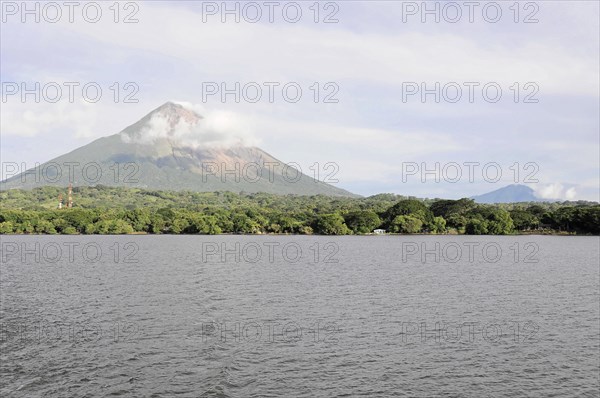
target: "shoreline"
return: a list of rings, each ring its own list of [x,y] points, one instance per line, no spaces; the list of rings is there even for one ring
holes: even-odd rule
[[[541,233],[536,232],[532,233],[494,234],[445,234],[425,233],[405,234],[401,233],[369,234],[294,234],[268,233],[231,233],[209,234],[189,234],[185,233],[173,234],[157,234],[140,232],[135,233],[113,234],[62,234],[58,233],[54,234],[38,234],[34,233],[30,234],[0,234],[0,237],[5,236],[298,236],[339,237],[374,237],[397,236],[497,236],[501,237],[522,236],[562,236],[581,237],[600,236],[592,234],[580,234],[568,232],[563,232]]]

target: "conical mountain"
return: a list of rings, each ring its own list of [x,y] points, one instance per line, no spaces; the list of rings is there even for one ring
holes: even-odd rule
[[[204,118],[190,107],[182,104],[167,102],[138,121],[116,134],[101,138],[41,165],[35,169],[12,177],[0,183],[0,190],[19,188],[26,189],[48,185],[59,186],[93,186],[98,185],[132,187],[156,190],[186,190],[198,192],[227,191],[238,192],[310,195],[321,194],[331,196],[356,196],[352,193],[304,175],[255,146],[247,145],[233,134],[225,138],[214,122]]]
[[[554,200],[544,199],[537,197],[533,189],[525,185],[516,184],[512,184],[501,188],[481,195],[470,197],[477,203],[491,204],[498,203],[508,203],[531,202],[553,201]]]

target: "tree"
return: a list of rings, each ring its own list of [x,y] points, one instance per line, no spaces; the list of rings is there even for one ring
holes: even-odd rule
[[[495,235],[504,235],[512,233],[514,229],[513,221],[508,211],[501,209],[495,209],[490,218],[488,218],[488,233]]]
[[[65,228],[60,232],[63,234],[71,235],[76,234],[79,232],[73,227],[71,226],[69,226]]]
[[[465,216],[454,213],[445,218],[448,227],[454,228],[458,231],[461,231],[466,227],[468,220]]]
[[[545,215],[544,222],[550,223],[552,227],[560,231],[571,231],[571,225],[575,217],[575,207],[564,207],[556,210]]]
[[[69,225],[77,229],[77,231],[83,233],[87,225],[95,222],[98,218],[95,211],[86,210],[82,209],[71,209],[65,210],[57,211],[57,217],[63,218]]]
[[[434,217],[433,222],[430,228],[431,232],[436,233],[442,233],[446,232],[446,220],[442,217]]]
[[[233,228],[233,232],[239,234],[249,234],[253,233],[258,232],[259,228],[258,224],[244,213],[240,212],[232,215]]]
[[[364,210],[360,211],[354,211],[346,214],[344,217],[346,225],[355,233],[363,234],[372,232],[373,230],[381,224],[381,220],[378,215],[374,212],[369,210]]]
[[[543,216],[547,213],[547,209],[539,205],[531,205],[525,210],[529,213],[535,217],[539,220],[541,220]]]
[[[419,219],[423,224],[430,225],[433,221],[433,214],[430,209],[427,208],[423,202],[415,199],[408,199],[400,201],[391,207],[385,212],[383,217],[389,228],[397,216],[410,216]]]
[[[14,231],[13,223],[10,221],[3,221],[5,222],[0,222],[0,234],[12,234]]]
[[[230,212],[224,209],[211,209],[208,214],[212,215],[217,219],[217,223],[220,229],[225,233],[230,233],[234,232],[234,224],[231,218],[232,217]]]
[[[96,234],[109,234],[109,231],[111,227],[111,220],[101,220],[96,223],[93,224],[93,233]],[[86,231],[87,233],[87,228]]]
[[[279,232],[286,233],[293,233],[298,231],[298,228],[303,224],[299,222],[294,220],[294,218],[286,216],[280,216],[276,218],[276,223],[280,228]]]
[[[130,234],[134,232],[133,227],[129,224],[123,220],[112,220],[109,224],[109,233],[112,234]]]
[[[45,220],[40,220],[35,224],[34,228],[35,232],[41,234],[56,234],[56,231],[53,224],[49,221]]]
[[[34,226],[33,226],[31,222],[27,221],[25,221],[18,227],[16,232],[19,233],[31,234],[35,232]]]
[[[67,228],[71,227],[71,226],[65,219],[61,218],[55,218],[51,221],[57,233],[63,233],[63,231]]]
[[[471,199],[464,198],[459,200],[437,200],[431,204],[430,208],[434,216],[440,216],[447,220],[450,215],[462,215],[468,212],[476,206],[475,202]]]
[[[484,235],[488,233],[488,225],[487,227],[488,222],[486,220],[478,219],[470,219],[467,223],[465,227],[465,233],[469,235]]]
[[[189,227],[189,224],[187,219],[182,216],[178,215],[174,216],[170,221],[170,226],[167,222],[169,232],[174,234],[178,234],[182,233],[185,229]]]
[[[527,210],[514,209],[510,211],[510,215],[513,221],[515,229],[521,231],[533,229],[537,228],[539,226],[539,222],[538,218]]]
[[[145,209],[134,209],[126,213],[126,220],[131,224],[135,232],[146,232],[150,230],[151,220],[149,211]]]
[[[95,225],[90,223],[85,226],[84,231],[85,234],[95,234],[96,232],[96,227]]]
[[[596,234],[600,234],[600,206],[591,206],[589,207],[581,207],[577,208],[575,213],[574,218],[573,224],[575,229],[582,232]]]
[[[189,226],[186,230],[185,233],[202,234],[206,234],[210,235],[219,234],[222,232],[218,224],[216,217],[212,216],[206,216],[198,214],[195,214],[189,218]]]
[[[312,235],[314,231],[313,231],[312,227],[304,225],[302,226],[300,226],[297,232],[300,234],[305,235]]]
[[[150,216],[150,222],[148,227],[150,232],[154,234],[159,234],[163,233],[166,229],[166,223],[162,216],[163,215],[157,214],[159,213],[155,213]]]
[[[313,226],[313,229],[315,233],[323,235],[344,235],[349,233],[350,231],[346,225],[342,216],[336,213],[332,214],[324,214],[317,216]]]
[[[466,234],[487,234],[500,235],[513,233],[514,225],[509,213],[505,210],[494,206],[484,205],[481,205],[469,212],[467,216],[470,220],[467,222],[466,229]]]
[[[421,232],[423,227],[423,222],[418,218],[412,216],[406,215],[400,215],[395,217],[390,226],[391,232],[412,234]]]

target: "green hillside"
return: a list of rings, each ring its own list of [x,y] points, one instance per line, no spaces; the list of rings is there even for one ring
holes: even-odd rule
[[[341,235],[370,233],[378,227],[393,233],[482,234],[499,235],[518,233],[565,233],[600,234],[600,204],[587,202],[539,203],[527,203],[492,205],[478,204],[469,199],[452,200],[411,198],[390,194],[382,194],[364,198],[290,195],[283,196],[266,193],[255,193],[158,191],[129,188],[99,187],[74,187],[73,192],[73,208],[56,209],[59,193],[64,193],[64,188],[48,187],[0,192],[0,234],[25,233],[102,234],[145,233],[161,234],[276,233]]]

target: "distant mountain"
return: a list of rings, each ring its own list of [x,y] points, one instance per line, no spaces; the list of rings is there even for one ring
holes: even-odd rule
[[[471,197],[475,202],[488,204],[495,203],[531,202],[552,201],[539,198],[535,195],[535,191],[531,188],[524,185],[514,184],[507,186],[485,194]]]
[[[317,180],[298,172],[259,148],[229,141],[224,145],[216,145],[220,139],[212,121],[208,121],[189,107],[177,103],[167,102],[119,133],[98,139],[73,151],[44,163],[37,168],[37,173],[42,176],[36,179],[34,170],[27,175],[18,174],[0,183],[0,190],[16,188],[27,189],[47,185],[66,187],[69,183],[69,164],[75,164],[73,186],[92,186],[97,185],[135,187],[159,190],[186,190],[198,192],[227,191],[237,192],[312,195],[318,194],[349,197],[357,196],[347,191]],[[60,167],[60,176],[53,164]]]

